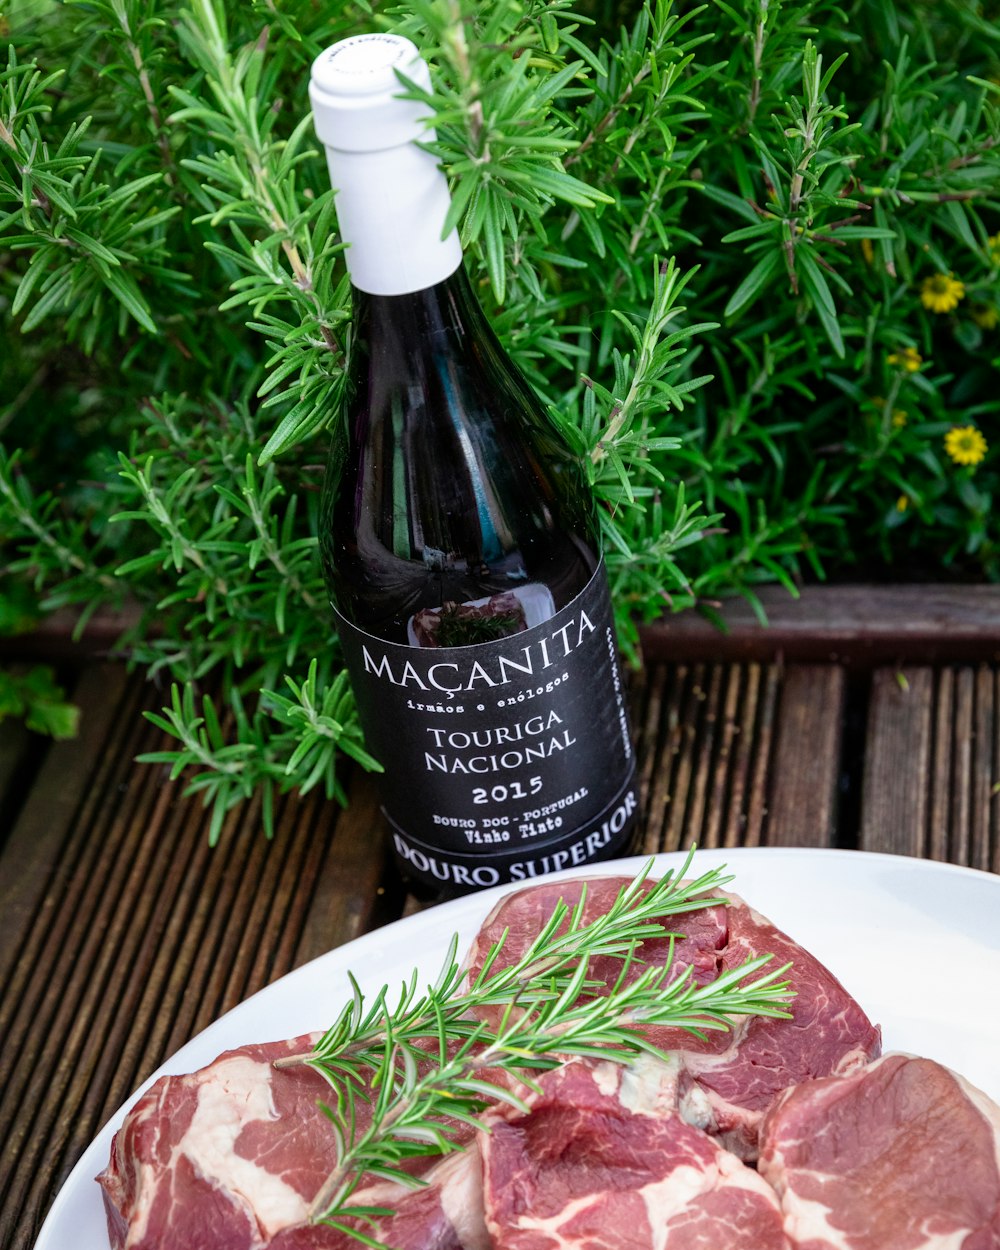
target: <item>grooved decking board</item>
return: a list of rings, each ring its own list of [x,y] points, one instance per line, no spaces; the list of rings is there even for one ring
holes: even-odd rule
[[[633,700],[633,723],[639,734],[638,772],[644,819],[637,851],[646,854],[697,846],[712,847],[759,844],[766,815],[766,782],[773,742],[779,677],[775,666],[693,664],[651,665],[637,684]]]
[[[352,774],[348,791],[348,807],[338,815],[334,832],[334,852],[324,858],[314,878],[311,905],[298,938],[294,959],[296,966],[350,940],[388,920],[401,916],[404,889],[391,872],[385,823],[380,811],[376,778],[356,769]],[[330,819],[331,805],[317,803],[313,815],[314,824],[321,825]]]
[[[866,745],[867,754],[862,796],[861,845],[866,848],[928,857],[1000,872],[1000,671],[995,666],[877,669],[873,676]]]
[[[29,1250],[48,1204],[80,1153],[109,1115],[163,1058],[226,1009],[297,965],[419,906],[392,876],[376,778],[354,770],[344,776],[351,802],[346,812],[317,793],[278,800],[273,841],[265,840],[256,804],[229,813],[217,848],[208,846],[208,814],[160,769],[134,764],[135,755],[167,745],[140,710],[160,707],[163,697],[117,667],[90,664],[73,692],[85,715],[79,740],[39,747],[14,734],[0,740],[3,792],[21,804],[0,853],[0,1250]],[[1000,669],[994,664],[882,665],[853,679],[851,704],[847,705],[845,666],[764,652],[732,662],[719,658],[714,631],[702,637],[700,654],[650,662],[629,681],[643,817],[638,848],[642,854],[691,846],[854,845],[855,829],[838,827],[858,810],[861,846],[940,858],[1000,872]],[[845,813],[838,805],[839,780],[847,758],[864,761],[860,796]],[[983,596],[972,632],[988,642],[993,598]],[[26,757],[31,775],[25,798],[16,776]]]
[[[46,889],[53,873],[68,875],[78,866],[73,839],[87,823],[88,796],[96,795],[96,785],[106,783],[115,750],[115,731],[122,733],[129,713],[122,705],[126,684],[121,667],[94,666],[85,670],[73,697],[87,708],[81,720],[79,739],[56,743],[49,750],[27,800],[0,852],[0,909],[5,929],[18,936],[29,933],[37,909],[45,905]],[[16,943],[0,943],[0,985],[7,982],[19,957],[20,945]],[[0,1040],[3,1036],[4,1016],[0,1006]]]
[[[790,665],[784,674],[778,707],[778,733],[770,775],[766,838],[768,845],[795,846],[832,846],[837,836],[837,802],[846,678],[842,668],[832,665]]]
[[[97,668],[86,671],[73,696],[83,708],[80,741],[53,745],[0,856],[0,912],[9,940],[0,943],[0,1118],[6,1130],[0,1163],[0,1235],[10,1213],[22,1212],[15,1234],[30,1245],[34,1213],[57,1172],[67,1130],[73,1124],[74,1106],[65,1107],[67,1073],[65,1064],[79,1035],[77,1009],[91,981],[81,950],[101,931],[91,906],[103,887],[96,866],[100,838],[92,828],[101,793],[114,792],[130,762],[124,750],[128,709],[133,708],[122,671]]]
[[[1000,669],[981,666],[975,674],[976,703],[973,724],[974,759],[970,779],[971,820],[970,865],[983,870],[1000,872]]]
[[[877,668],[872,677],[862,795],[860,847],[913,855],[924,855],[929,828],[929,797],[927,780],[931,766],[934,714],[934,674],[930,668]]]
[[[83,709],[82,737],[74,743],[52,745],[0,853],[0,1126],[0,1245],[6,1250],[29,1250],[47,1206],[79,1155],[110,1114],[167,1055],[224,1011],[313,955],[356,936],[378,922],[385,847],[360,837],[364,804],[342,826],[340,808],[318,795],[279,801],[273,841],[264,838],[255,804],[229,814],[217,848],[208,845],[208,818],[199,801],[181,798],[181,785],[167,782],[164,769],[134,764],[136,754],[166,746],[161,733],[141,717],[141,706],[159,707],[161,696],[117,668],[87,668],[73,696]]]

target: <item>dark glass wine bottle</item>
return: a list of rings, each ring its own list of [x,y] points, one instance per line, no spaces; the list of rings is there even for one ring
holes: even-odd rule
[[[398,71],[429,87],[428,69],[408,39],[375,34],[346,40],[323,53],[314,65],[311,94],[318,131],[326,146],[355,297],[346,404],[335,431],[321,513],[320,547],[342,644],[369,749],[384,766],[381,795],[400,869],[424,893],[445,896],[610,857],[626,848],[635,825],[634,763],[594,503],[581,466],[494,335],[469,283],[455,232],[441,238],[449,192],[433,157],[413,142],[428,140],[420,105],[400,98]]]

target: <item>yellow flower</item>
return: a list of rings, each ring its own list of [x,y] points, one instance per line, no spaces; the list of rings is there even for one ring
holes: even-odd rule
[[[988,449],[987,441],[979,429],[973,425],[962,427],[955,427],[948,431],[944,438],[945,451],[957,465],[975,466],[983,460]]]
[[[995,266],[1000,266],[1000,233],[988,237],[987,244],[990,262]]]
[[[908,419],[908,415],[907,411],[898,408],[894,408],[891,413],[891,423],[894,428],[903,428],[907,423]],[[882,396],[872,396],[868,402],[876,410],[880,417],[883,416],[886,402]]]
[[[909,505],[909,499],[907,495],[904,494],[899,496],[896,502],[896,510],[901,513],[906,511]]]
[[[939,273],[923,280],[919,297],[925,308],[935,313],[945,313],[953,311],[965,294],[964,284],[949,274]]]
[[[890,366],[894,365],[907,372],[914,372],[918,371],[923,361],[922,357],[916,349],[908,346],[903,348],[898,352],[891,353],[887,357],[887,362]]]
[[[983,304],[975,304],[970,309],[970,316],[975,323],[983,329],[990,330],[995,328],[1000,320],[1000,313],[995,306]]]

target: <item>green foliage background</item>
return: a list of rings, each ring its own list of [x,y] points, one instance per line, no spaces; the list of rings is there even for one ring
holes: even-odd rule
[[[325,165],[312,132],[306,91],[311,58],[338,37],[378,27],[410,34],[434,64],[433,116],[471,271],[495,326],[589,466],[603,509],[610,571],[624,640],[634,646],[636,620],[778,579],[792,590],[805,576],[999,577],[1000,526],[990,507],[999,482],[1000,24],[978,0],[717,0],[640,5],[636,0],[407,0],[403,3],[181,0],[10,0],[0,19],[9,48],[0,79],[0,508],[2,629],[23,629],[53,608],[137,604],[141,618],[121,643],[132,662],[173,682],[173,701],[160,720],[178,746],[162,755],[213,803],[216,835],[227,809],[252,794],[323,786],[335,796],[342,753],[367,762],[328,617],[313,534],[329,424],[338,398],[351,308]],[[935,312],[929,280],[961,297]],[[4,706],[31,705],[31,685],[21,679]],[[945,446],[952,430],[964,431],[968,464]]]

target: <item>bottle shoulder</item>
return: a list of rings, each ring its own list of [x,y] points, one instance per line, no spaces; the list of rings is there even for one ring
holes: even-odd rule
[[[332,454],[325,493],[321,545],[335,601],[348,618],[372,623],[373,614],[385,616],[397,634],[420,610],[475,603],[533,584],[544,587],[556,608],[571,600],[592,575],[600,555],[594,503],[581,466],[528,385],[497,342],[480,311],[460,285],[457,293],[437,290],[432,298],[380,298],[362,300],[345,419]]]
[[[361,298],[350,362],[348,394],[348,437],[358,444],[378,439],[389,421],[396,436],[431,441],[411,447],[410,454],[433,454],[445,442],[456,438],[491,442],[516,464],[529,456],[532,476],[566,477],[581,499],[590,493],[583,480],[582,465],[529,383],[502,347],[470,289],[462,270],[453,280],[411,297]]]

